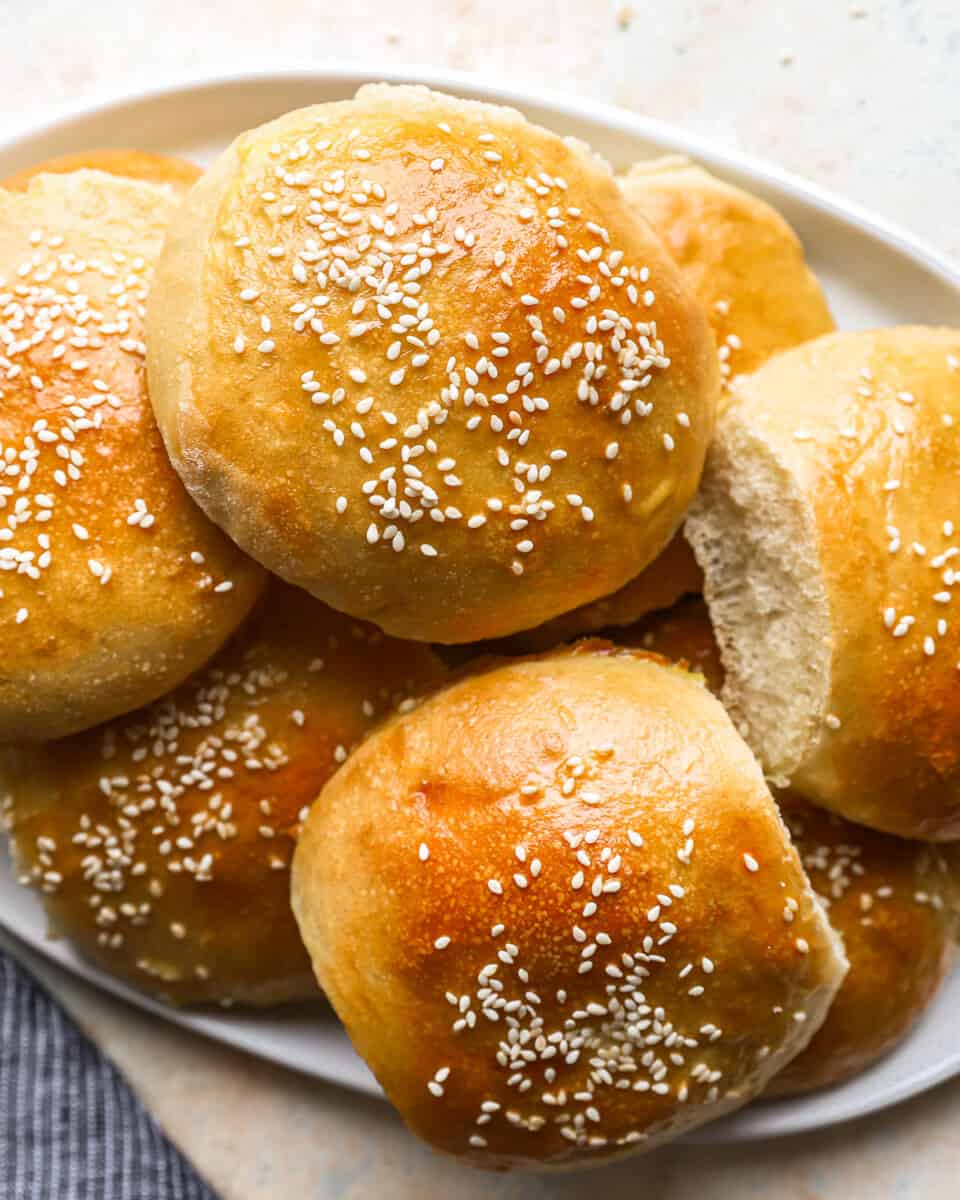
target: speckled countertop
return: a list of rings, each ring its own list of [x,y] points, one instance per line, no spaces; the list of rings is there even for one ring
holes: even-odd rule
[[[6,48],[0,138],[53,112],[186,76],[316,64],[323,61],[452,67],[621,104],[780,164],[892,218],[960,261],[960,0],[667,0],[606,3],[602,0],[327,0],[103,0],[82,6],[66,0],[6,0],[0,6],[0,39]],[[960,1080],[879,1117],[818,1134],[745,1147],[672,1149],[592,1175],[541,1178],[485,1177],[440,1160],[408,1137],[388,1108],[203,1041],[113,1001],[32,958],[43,978],[117,1061],[166,1128],[228,1200],[447,1200],[569,1200],[600,1188],[608,1200],[775,1197],[782,1200],[949,1200],[960,1193]]]

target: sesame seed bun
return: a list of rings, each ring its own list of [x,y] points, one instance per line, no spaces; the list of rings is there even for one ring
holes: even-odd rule
[[[822,289],[805,260],[802,245],[792,228],[774,208],[751,193],[723,181],[683,157],[673,155],[638,163],[619,180],[630,209],[653,226],[706,310],[716,338],[724,389],[739,375],[750,373],[774,354],[835,330],[835,326]]]
[[[160,184],[170,184],[178,193],[187,190],[202,174],[200,168],[187,161],[159,154],[129,149],[101,149],[63,155],[20,170],[0,182],[0,186],[10,191],[24,192],[33,178],[41,174],[66,174],[82,169],[98,170],[114,176]]]
[[[451,643],[509,634],[618,589],[652,560],[673,536],[696,487],[713,427],[720,378],[707,319],[653,232],[631,214],[608,167],[581,145],[555,136],[508,110],[407,87],[372,86],[350,101],[304,109],[241,136],[190,193],[171,226],[150,305],[149,365],[153,403],[173,462],[202,508],[257,560],[331,604],[402,636]]]
[[[747,1102],[803,1047],[823,1019],[845,971],[843,952],[807,882],[757,765],[721,707],[697,678],[654,657],[593,642],[560,654],[516,662],[462,679],[374,732],[326,787],[308,819],[294,858],[292,903],[315,970],[355,1044],[412,1130],[439,1149],[485,1167],[563,1168],[593,1164],[662,1142]]]
[[[705,576],[705,592],[727,672],[722,698],[772,778],[841,815],[887,832],[933,840],[960,839],[960,622],[951,619],[955,557],[960,551],[960,537],[954,528],[960,472],[960,331],[906,326],[892,330],[831,335],[777,357],[740,382],[713,444],[703,486],[685,527]]]
[[[44,747],[7,753],[0,781],[8,828],[23,881],[41,892],[54,935],[69,937],[83,954],[131,984],[175,1004],[210,1002],[268,1005],[316,994],[308,963],[289,905],[289,865],[300,821],[319,791],[358,740],[398,703],[441,678],[442,668],[428,647],[388,639],[373,627],[345,618],[299,590],[273,582],[248,623],[205,670],[147,709]]]
[[[767,1095],[786,1096],[842,1082],[867,1068],[902,1040],[932,1001],[953,959],[953,939],[957,926],[957,886],[944,853],[932,844],[898,838],[869,829],[812,806],[790,790],[773,792],[813,887],[826,908],[832,926],[843,939],[850,968],[824,1022],[805,1050],[776,1076],[767,1090]],[[705,604],[695,601],[649,619],[636,630],[637,643],[701,672],[715,694],[722,689],[723,668]]]
[[[169,464],[147,397],[142,322],[152,268],[176,200],[172,188],[127,180],[94,171],[36,177],[22,194],[0,190],[0,567],[0,638],[4,647],[4,668],[0,676],[0,742],[58,737],[145,704],[171,688],[211,657],[249,611],[263,585],[264,572],[238,550],[196,507]]]
[[[785,1096],[835,1084],[861,1072],[901,1041],[930,1004],[953,960],[956,920],[953,908],[953,887],[944,858],[936,846],[881,834],[815,808],[787,791],[776,796],[813,887],[826,905],[831,923],[843,939],[851,968],[825,1022],[806,1049],[773,1080],[767,1094]]]

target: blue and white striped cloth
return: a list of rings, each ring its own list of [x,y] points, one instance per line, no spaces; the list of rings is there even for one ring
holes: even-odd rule
[[[114,1065],[95,1046],[45,990],[10,956],[0,949],[0,1200],[217,1200],[216,1194],[196,1173],[148,1115]]]

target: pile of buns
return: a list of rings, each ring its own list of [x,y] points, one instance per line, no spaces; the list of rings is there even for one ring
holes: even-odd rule
[[[589,1165],[651,1147],[765,1094],[788,1095],[847,1079],[899,1042],[932,999],[951,964],[956,905],[952,869],[937,844],[960,839],[960,623],[951,613],[960,557],[960,331],[921,327],[838,333],[794,231],[767,204],[679,159],[640,164],[619,179],[587,146],[536,127],[514,111],[412,88],[376,86],[243,133],[206,173],[151,154],[110,151],[42,164],[0,186],[0,794],[19,876],[42,896],[53,930],[106,970],[173,1004],[272,1005],[325,993],[405,1122],[431,1145],[481,1167],[550,1169]]]

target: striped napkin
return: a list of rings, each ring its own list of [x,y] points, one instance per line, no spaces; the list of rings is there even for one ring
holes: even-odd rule
[[[218,1200],[215,1192],[201,1179],[143,1108],[122,1076],[46,991],[12,958],[0,949],[0,1200]]]

